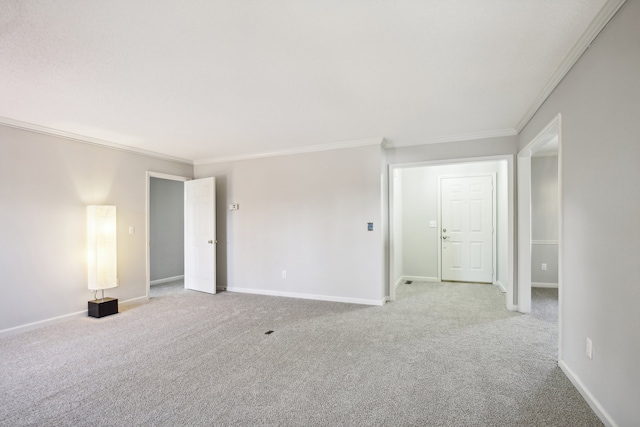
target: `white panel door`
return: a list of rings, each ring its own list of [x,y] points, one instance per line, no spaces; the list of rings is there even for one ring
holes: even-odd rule
[[[215,212],[215,178],[205,178],[185,182],[185,240],[184,244],[185,256],[185,288],[193,290],[216,294],[216,273],[215,269],[216,247]]]
[[[483,282],[493,283],[493,230],[494,226],[493,191],[493,176],[472,176],[465,177],[442,178],[440,182],[441,200],[441,264],[443,281]]]

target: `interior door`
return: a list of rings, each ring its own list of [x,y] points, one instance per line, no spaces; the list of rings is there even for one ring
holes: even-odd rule
[[[216,294],[216,273],[215,269],[216,249],[215,208],[215,177],[185,181],[185,264],[185,288],[193,290]]]
[[[493,283],[494,208],[493,195],[493,176],[488,176],[477,176],[442,178],[440,182],[441,206],[441,272],[443,281],[455,281]]]

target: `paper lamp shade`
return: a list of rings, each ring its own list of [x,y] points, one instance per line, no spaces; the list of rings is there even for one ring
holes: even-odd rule
[[[117,255],[116,232],[116,207],[109,205],[93,205],[87,207],[87,240],[88,262],[88,288],[93,290],[106,289],[118,286],[117,279]]]

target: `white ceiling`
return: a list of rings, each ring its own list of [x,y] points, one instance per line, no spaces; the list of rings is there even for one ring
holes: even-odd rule
[[[328,0],[317,1],[287,0],[170,1],[166,0],[76,0],[54,1],[0,0],[0,123],[75,136],[88,141],[101,141],[196,161],[380,138],[396,146],[517,133],[603,25],[594,25],[617,0]]]

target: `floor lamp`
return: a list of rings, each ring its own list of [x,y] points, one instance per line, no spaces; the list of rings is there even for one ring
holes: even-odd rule
[[[88,302],[88,316],[100,318],[112,314],[118,313],[118,299],[104,297],[104,290],[118,286],[117,271],[116,212],[116,207],[111,205],[92,205],[87,207],[87,238],[88,272],[88,288],[94,291],[94,300]],[[98,291],[101,291],[101,298],[98,297]]]

